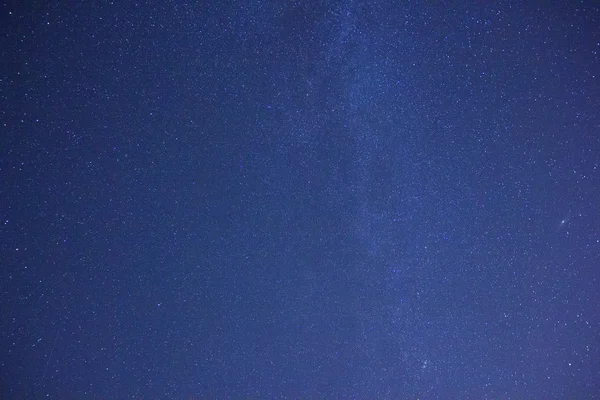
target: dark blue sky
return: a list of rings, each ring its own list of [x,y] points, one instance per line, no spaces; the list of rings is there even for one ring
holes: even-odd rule
[[[1,8],[0,133],[0,381],[2,398],[153,399],[231,398],[480,399],[592,399],[600,393],[600,14],[597,3],[560,2],[551,7],[502,2],[497,6],[357,1],[285,2],[252,1],[229,5],[217,1],[194,5],[176,2],[149,4],[4,4]]]

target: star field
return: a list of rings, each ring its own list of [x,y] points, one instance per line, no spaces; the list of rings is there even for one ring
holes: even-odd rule
[[[0,398],[168,398],[538,399],[593,399],[600,391],[600,9],[591,3],[464,5],[353,1],[257,1],[235,4],[208,1],[198,5],[179,2],[147,3],[3,4],[0,34],[0,266]]]

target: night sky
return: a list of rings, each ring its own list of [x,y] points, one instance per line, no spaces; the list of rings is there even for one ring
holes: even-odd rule
[[[0,37],[0,398],[145,399],[418,399],[600,399],[600,11],[598,3],[560,2],[551,7],[509,3],[451,6],[426,2],[320,1],[259,1],[127,4],[96,2],[13,2],[1,6]]]

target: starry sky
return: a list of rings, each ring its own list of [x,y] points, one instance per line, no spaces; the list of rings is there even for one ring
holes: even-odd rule
[[[551,7],[502,1],[495,5],[381,1],[256,1],[242,2],[74,2],[12,2],[1,6],[0,71],[0,398],[152,399],[247,398],[462,399],[597,398],[600,386],[600,10],[595,2],[558,2]]]

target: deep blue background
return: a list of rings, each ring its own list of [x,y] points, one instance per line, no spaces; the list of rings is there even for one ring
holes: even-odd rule
[[[600,384],[600,9],[573,2],[539,8],[514,4],[454,6],[363,1],[281,2],[250,1],[231,5],[220,1],[189,5],[179,1],[149,5],[89,3],[11,4],[1,6],[0,147],[0,381],[2,398],[187,398],[528,399],[597,398]]]

